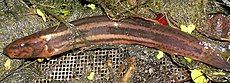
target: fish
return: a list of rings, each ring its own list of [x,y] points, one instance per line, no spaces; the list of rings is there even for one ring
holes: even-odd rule
[[[72,49],[80,48],[85,47],[92,45],[117,45],[121,44],[130,45],[140,45],[161,50],[169,54],[181,56],[188,57],[212,66],[218,68],[223,69],[229,71],[230,69],[230,63],[225,60],[225,59],[221,57],[220,53],[211,48],[206,46],[197,38],[189,34],[168,26],[163,26],[159,24],[143,19],[144,18],[132,17],[116,21],[111,20],[107,17],[102,15],[103,16],[98,16],[88,17],[77,20],[70,22],[70,24],[75,25],[71,28],[68,27],[63,23],[58,26],[51,27],[37,32],[28,36],[23,37],[16,40],[11,43],[4,48],[4,53],[11,58],[21,59],[30,58],[39,58],[43,57],[45,58],[54,56],[63,53]],[[79,33],[80,30],[81,35],[75,35]]]

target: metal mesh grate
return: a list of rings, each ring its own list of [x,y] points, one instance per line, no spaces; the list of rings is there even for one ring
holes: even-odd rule
[[[122,54],[121,50],[111,49],[107,50],[100,50],[88,51],[85,53],[78,53],[80,54],[73,53],[69,53],[59,58],[53,59],[47,62],[40,64],[41,70],[43,71],[44,75],[44,76],[40,78],[37,82],[41,82],[58,81],[67,81],[75,79],[81,79],[82,77],[84,78],[87,73],[92,72],[93,72],[97,75],[94,80],[103,80],[105,75],[106,76],[109,75],[110,71],[107,69],[106,64],[105,64],[107,60],[112,60],[113,64],[113,68],[116,69],[115,72],[118,69],[119,65],[123,63],[123,57],[127,57],[127,55],[123,54]]]
[[[46,83],[58,81],[79,82],[90,82],[86,78],[89,73],[94,71],[95,75],[93,81],[98,82],[115,82],[122,78],[127,73],[130,66],[130,64],[135,64],[134,72],[130,75],[132,76],[129,82],[184,82],[189,81],[190,77],[186,69],[180,68],[176,65],[172,63],[170,58],[166,56],[165,56],[161,59],[160,60],[155,57],[156,54],[154,49],[150,49],[145,47],[136,46],[132,46],[132,47],[125,48],[109,49],[97,49],[89,51],[85,51],[84,53],[68,53],[63,56],[59,58],[53,59],[41,64],[38,64],[40,67],[43,75],[35,81],[38,83]],[[136,60],[132,63],[129,63],[131,62],[126,59],[131,57],[135,57]],[[108,67],[108,61],[112,61],[112,68]]]

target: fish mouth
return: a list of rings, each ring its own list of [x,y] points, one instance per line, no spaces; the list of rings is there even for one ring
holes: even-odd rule
[[[15,52],[13,52],[10,48],[12,47],[9,45],[5,47],[3,51],[3,54],[11,58],[15,58],[15,54],[16,56]]]

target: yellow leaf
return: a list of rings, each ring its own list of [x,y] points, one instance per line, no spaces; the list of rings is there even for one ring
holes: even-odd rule
[[[191,63],[192,61],[192,59],[187,57],[183,57],[185,58],[187,62]]]
[[[36,9],[36,13],[40,16],[41,16],[44,21],[46,22],[46,17],[44,13],[39,9]]]
[[[44,60],[44,58],[38,58],[37,61],[39,62],[43,62]]]
[[[197,69],[193,69],[195,70],[191,70],[191,74],[192,80],[196,83],[207,83],[208,80],[207,79],[203,74],[201,71],[202,70]]]
[[[196,26],[194,24],[190,24],[189,26],[188,24],[188,33],[191,34],[192,32],[193,31],[194,31]]]
[[[189,26],[188,24],[188,28],[186,25],[180,25],[181,31],[186,32],[190,34],[191,34],[191,32],[195,30],[195,25],[194,24],[190,24]]]
[[[161,59],[164,55],[164,53],[162,51],[158,50],[158,53],[156,57],[158,58],[156,59]]]
[[[88,4],[87,7],[92,8],[90,9],[95,10],[96,9],[95,4]]]
[[[180,25],[181,31],[186,32],[187,32],[187,26],[183,25]]]
[[[4,65],[5,69],[5,70],[9,70],[11,67],[11,59],[7,59]]]
[[[90,73],[87,77],[88,80],[93,80],[95,75],[95,73],[94,72],[90,72]]]

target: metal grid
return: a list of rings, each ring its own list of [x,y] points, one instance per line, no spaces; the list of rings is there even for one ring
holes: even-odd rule
[[[133,46],[125,48],[109,49],[97,49],[83,52],[79,53],[68,53],[58,58],[50,60],[47,62],[40,64],[39,65],[43,74],[40,78],[36,79],[36,83],[42,83],[59,82],[63,82],[63,81],[75,83],[78,82],[91,82],[85,78],[89,75],[90,72],[94,72],[95,74],[93,81],[96,82],[117,82],[125,75],[127,71],[121,71],[121,66],[124,65],[127,70],[128,66],[128,62],[124,60],[128,57],[135,57],[136,61],[132,64],[136,64],[135,71],[135,72],[131,74],[132,76],[129,82],[164,82],[187,82],[191,79],[189,75],[187,70],[183,68],[181,68],[174,64],[169,57],[165,55],[162,59],[157,59],[156,56],[156,50],[147,48],[146,47],[136,46]],[[109,60],[113,61],[112,62],[112,66],[111,70],[107,65],[107,61]]]
[[[106,66],[106,64],[105,64],[107,60],[112,60],[113,64],[113,68],[116,72],[118,69],[119,65],[123,63],[123,57],[127,57],[121,50],[111,49],[108,49],[104,50],[100,50],[88,51],[84,53],[78,53],[80,54],[73,53],[69,53],[62,57],[50,60],[47,62],[40,64],[40,67],[44,74],[44,75],[37,80],[38,83],[47,83],[51,81],[69,81],[74,79],[78,79],[85,78],[88,72],[93,72],[97,75],[94,80],[104,80],[105,76],[107,76],[111,73]]]

